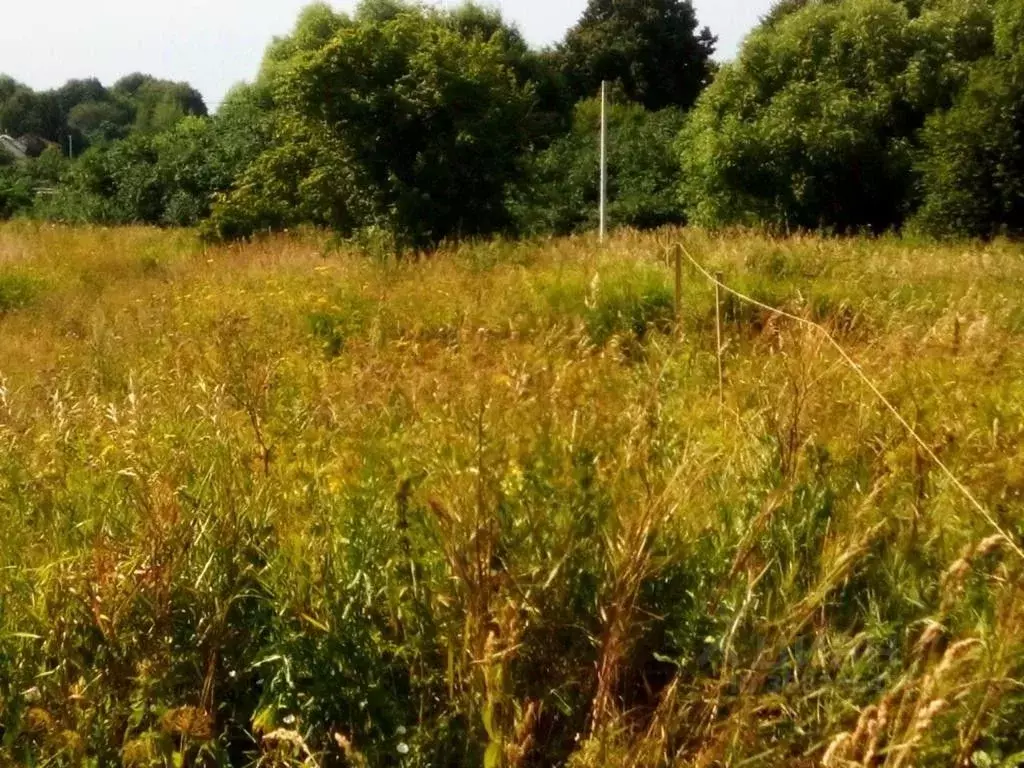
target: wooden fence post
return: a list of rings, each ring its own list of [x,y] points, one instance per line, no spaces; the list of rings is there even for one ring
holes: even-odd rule
[[[675,313],[677,328],[677,332],[681,332],[682,326],[682,246],[677,244],[675,248],[675,292],[674,296],[675,302]]]
[[[721,288],[722,274],[720,271],[715,273],[716,334],[716,350],[718,366],[719,393],[720,407],[724,407],[724,381],[722,353],[721,306]]]

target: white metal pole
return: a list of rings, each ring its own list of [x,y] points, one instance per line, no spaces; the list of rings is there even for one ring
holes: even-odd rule
[[[607,138],[606,115],[606,82],[602,80],[601,91],[601,115],[600,138],[600,188],[599,219],[599,240],[603,243],[606,233],[606,203],[607,181],[607,167],[606,142]]]

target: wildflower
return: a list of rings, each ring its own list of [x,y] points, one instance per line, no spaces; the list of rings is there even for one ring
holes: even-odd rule
[[[407,743],[402,742],[397,745],[397,752],[401,755],[406,755],[410,753],[410,748]]]

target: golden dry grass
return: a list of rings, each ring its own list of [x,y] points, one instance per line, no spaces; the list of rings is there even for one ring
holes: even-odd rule
[[[941,245],[894,240],[767,239],[750,233],[621,233],[603,248],[590,238],[466,245],[417,262],[378,264],[307,232],[234,247],[203,248],[189,232],[56,228],[14,223],[0,227],[0,632],[0,761],[60,764],[575,765],[1011,765],[1023,738],[1021,563],[816,334],[733,300],[723,306],[725,403],[719,406],[712,288],[688,269],[678,326],[664,249],[678,239],[731,286],[828,327],[936,452],[1019,544],[1024,485],[1024,251],[1010,243]]]

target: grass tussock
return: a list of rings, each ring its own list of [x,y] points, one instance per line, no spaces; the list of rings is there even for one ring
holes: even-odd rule
[[[334,250],[314,235],[279,237],[243,246],[203,249],[189,233],[12,226],[0,232],[0,764],[67,766],[548,766],[1012,766],[1024,748],[1024,600],[1020,560],[813,332],[731,301],[723,307],[724,405],[719,407],[713,289],[687,269],[678,326],[664,245],[676,238],[743,292],[825,325],[1018,544],[1024,528],[1024,258],[1009,244],[939,246],[892,240],[767,239],[747,234],[621,234],[604,248],[587,238],[458,247],[419,262],[389,263]]]

